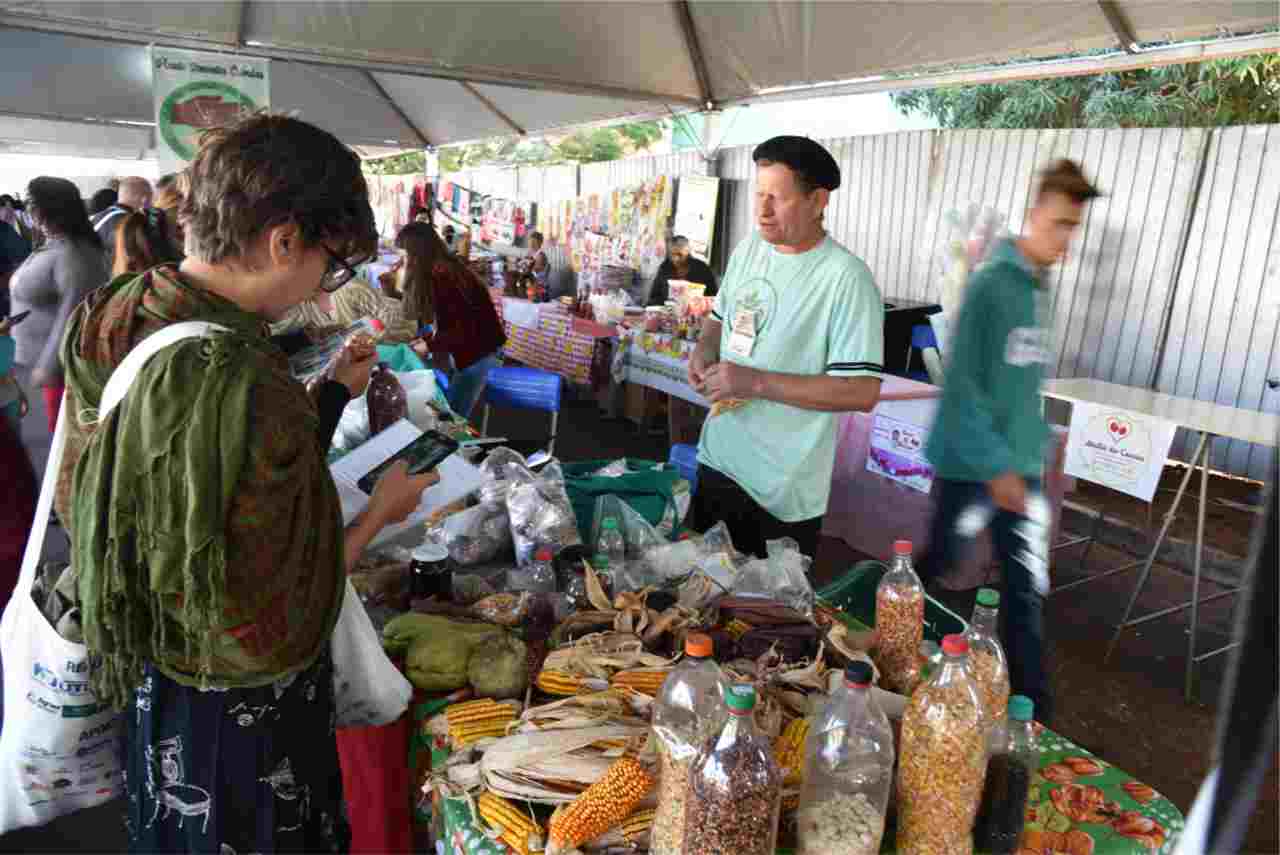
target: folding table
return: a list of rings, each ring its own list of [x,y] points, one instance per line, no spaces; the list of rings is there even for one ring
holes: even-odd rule
[[[1042,389],[1043,397],[1073,403],[1091,403],[1168,421],[1199,435],[1195,450],[1158,535],[1145,561],[1137,562],[1080,581],[1086,582],[1143,564],[1143,571],[1110,642],[1105,661],[1110,657],[1123,630],[1190,608],[1191,614],[1183,695],[1190,701],[1195,664],[1234,648],[1234,642],[1204,654],[1196,653],[1199,605],[1236,593],[1238,588],[1214,594],[1201,600],[1199,596],[1208,481],[1208,461],[1211,438],[1220,437],[1275,447],[1280,430],[1280,416],[1202,401],[1086,378],[1047,380]],[[1194,550],[1192,599],[1188,602],[1130,619],[1138,598],[1146,584],[1159,549],[1170,527],[1193,473],[1197,467],[1201,472],[1200,496]]]

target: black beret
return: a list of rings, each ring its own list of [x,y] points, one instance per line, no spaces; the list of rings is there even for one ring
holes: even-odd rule
[[[839,166],[830,153],[821,145],[812,139],[796,136],[777,136],[762,143],[753,151],[753,161],[758,163],[762,160],[784,164],[798,174],[803,181],[816,188],[824,188],[832,191],[839,188],[841,181]]]

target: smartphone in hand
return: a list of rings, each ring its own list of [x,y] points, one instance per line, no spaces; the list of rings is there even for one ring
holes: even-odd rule
[[[427,431],[365,475],[357,483],[358,488],[368,495],[372,495],[379,479],[397,462],[401,460],[408,461],[408,474],[415,475],[426,473],[434,469],[460,447],[458,442],[443,434],[435,431]]]

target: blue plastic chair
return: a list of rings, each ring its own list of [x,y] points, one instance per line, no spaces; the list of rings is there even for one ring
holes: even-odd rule
[[[698,464],[697,459],[697,447],[689,444],[676,444],[671,447],[669,457],[669,463],[677,468],[682,478],[689,482],[691,494],[696,493]]]
[[[939,350],[937,339],[931,326],[927,323],[913,326],[906,362],[907,376],[922,382],[932,382],[929,371],[911,371],[910,368],[913,352],[918,349],[922,354],[931,349],[935,352]]]
[[[559,412],[561,408],[563,378],[558,374],[534,368],[505,366],[495,368],[490,371],[484,395],[485,407],[482,423],[482,434],[487,436],[490,406],[498,406],[545,411],[551,413],[550,434],[547,449],[548,454],[554,454]]]

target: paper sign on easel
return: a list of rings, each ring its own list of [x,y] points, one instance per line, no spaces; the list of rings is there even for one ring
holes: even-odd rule
[[[1148,502],[1152,500],[1167,458],[1176,429],[1175,423],[1118,409],[1085,402],[1074,402],[1066,452],[1065,473],[1116,490]]]

